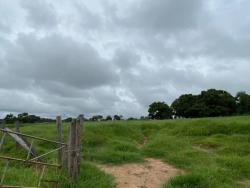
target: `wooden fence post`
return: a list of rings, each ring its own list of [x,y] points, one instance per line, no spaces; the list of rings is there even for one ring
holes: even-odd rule
[[[20,122],[18,120],[15,122],[16,132],[20,133]],[[19,148],[19,144],[17,142],[16,144],[16,148]]]
[[[62,121],[61,116],[57,116],[56,119],[56,124],[58,135],[58,142],[62,143]],[[61,150],[58,150],[58,164],[61,165],[62,165],[63,157],[63,149],[59,149]],[[58,147],[61,148],[62,146],[62,144],[58,144]]]
[[[79,175],[80,173],[81,159],[82,143],[82,138],[83,122],[83,115],[79,115],[79,117],[78,117],[76,122],[77,126],[77,150],[78,148],[77,157],[77,169],[78,167],[77,171]]]
[[[1,127],[3,130],[5,127],[5,120],[2,120]]]
[[[74,179],[76,178],[76,119],[73,119],[70,126],[69,140],[68,157],[68,172],[70,177]]]
[[[81,150],[81,135],[82,131],[81,124],[81,118],[76,118],[78,119],[73,119],[71,123],[70,128],[68,144],[68,172],[70,177],[74,179],[76,179],[80,174],[80,170],[81,154],[80,156]]]

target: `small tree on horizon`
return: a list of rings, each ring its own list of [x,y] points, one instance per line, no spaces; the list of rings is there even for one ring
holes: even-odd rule
[[[116,120],[121,120],[123,116],[121,115],[114,115],[113,119]]]
[[[108,115],[105,120],[108,121],[112,121],[112,117],[109,115]]]

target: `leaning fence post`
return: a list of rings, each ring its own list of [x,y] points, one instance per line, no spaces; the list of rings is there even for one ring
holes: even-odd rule
[[[18,120],[15,122],[16,132],[19,133],[20,133],[20,122]],[[16,148],[19,148],[19,144],[17,142],[16,144]]]
[[[56,123],[58,135],[58,142],[61,143],[62,143],[62,123],[61,116],[57,116],[56,119]],[[62,157],[63,153],[62,144],[58,144],[58,147],[62,149],[58,150],[58,164],[61,165],[62,165],[63,158]]]

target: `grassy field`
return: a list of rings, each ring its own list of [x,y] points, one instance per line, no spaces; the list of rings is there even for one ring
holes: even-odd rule
[[[183,170],[184,174],[173,178],[163,186],[166,188],[215,188],[248,187],[240,182],[250,178],[250,116],[244,116],[242,117],[206,118],[198,119],[173,120],[161,121],[128,121],[106,122],[86,122],[84,127],[83,154],[84,161],[81,168],[82,170],[81,178],[77,182],[71,183],[64,175],[53,169],[49,170],[46,176],[50,178],[60,178],[62,183],[60,187],[64,188],[69,187],[110,188],[115,187],[113,178],[99,170],[95,165],[96,163],[113,164],[120,164],[138,162],[143,162],[144,158],[149,157],[158,158]],[[11,163],[6,178],[6,183],[35,186],[39,173],[34,168],[27,166],[21,166],[16,163]],[[54,124],[38,124],[36,125],[24,125],[21,129],[22,132],[56,140],[56,130]],[[25,158],[26,153],[20,150],[16,150],[15,143],[10,140],[8,140],[1,153]],[[42,142],[35,142],[36,147],[39,152],[45,152],[54,147],[53,145]],[[51,162],[56,162],[56,155],[51,155],[47,160]],[[65,123],[64,128],[64,137],[66,134],[67,126]],[[0,166],[2,170],[3,163],[1,161]]]

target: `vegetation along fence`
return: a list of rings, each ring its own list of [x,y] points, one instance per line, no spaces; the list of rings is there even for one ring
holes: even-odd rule
[[[16,143],[17,149],[24,149],[27,151],[27,155],[26,159],[10,157],[8,156],[0,156],[0,160],[3,160],[5,163],[4,167],[0,176],[0,188],[25,188],[24,186],[18,185],[9,185],[3,184],[11,161],[15,161],[19,163],[23,163],[28,165],[32,165],[39,168],[40,175],[37,181],[37,186],[33,188],[38,188],[42,187],[43,183],[54,184],[56,188],[59,184],[59,180],[49,180],[44,178],[46,168],[51,168],[64,169],[68,174],[69,178],[75,179],[79,176],[80,172],[81,153],[81,138],[83,122],[83,115],[81,115],[77,118],[72,120],[68,132],[67,144],[62,141],[62,121],[60,116],[57,116],[56,121],[58,136],[57,141],[51,140],[44,138],[39,137],[32,135],[24,134],[20,132],[20,123],[16,122],[16,128],[15,132],[10,129],[4,127],[0,128],[0,132],[2,132],[2,136],[0,140],[0,151],[3,147],[7,136],[13,139]],[[42,154],[38,154],[33,144],[33,140],[38,140],[49,143],[55,144],[56,148]],[[49,163],[44,161],[43,158],[48,155],[53,153],[58,152],[58,163],[56,164]],[[30,139],[31,141],[26,140]]]

